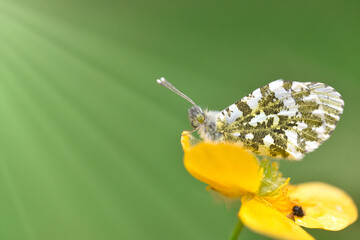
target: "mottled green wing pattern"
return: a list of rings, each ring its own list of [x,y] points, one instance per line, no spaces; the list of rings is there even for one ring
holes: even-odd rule
[[[303,158],[305,153],[311,152],[318,148],[320,144],[328,138],[335,127],[343,111],[344,102],[338,92],[333,88],[325,84],[316,82],[291,82],[280,80],[276,80],[263,87],[256,90],[247,96],[220,112],[217,118],[217,131],[223,134],[225,141],[236,142],[257,154],[277,158],[284,158],[294,160],[299,160]]]

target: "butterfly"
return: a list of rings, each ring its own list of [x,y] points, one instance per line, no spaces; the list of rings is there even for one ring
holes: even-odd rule
[[[189,120],[195,131],[198,130],[201,138],[207,141],[236,143],[258,155],[274,158],[280,158],[292,160],[300,160],[308,153],[313,151],[329,138],[343,112],[344,102],[340,94],[333,88],[323,83],[315,82],[296,82],[277,80],[255,90],[245,97],[221,111],[212,111],[204,110],[196,104],[188,97],[163,78],[159,78],[157,83],[167,88],[188,101],[193,105],[188,111]]]

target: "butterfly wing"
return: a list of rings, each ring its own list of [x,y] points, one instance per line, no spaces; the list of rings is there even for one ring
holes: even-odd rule
[[[344,102],[338,92],[333,88],[325,84],[316,82],[292,82],[280,80],[276,80],[261,88],[257,89],[247,96],[220,112],[217,118],[217,130],[223,134],[225,141],[233,142],[237,142],[257,154],[277,158],[283,158],[295,160],[299,160],[303,158],[305,153],[311,152],[318,148],[320,144],[328,138],[335,127],[343,111]]]

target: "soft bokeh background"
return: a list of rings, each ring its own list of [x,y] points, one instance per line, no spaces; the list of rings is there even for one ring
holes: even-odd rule
[[[279,78],[294,81],[315,81],[324,82],[334,87],[344,96],[345,112],[330,140],[301,162],[282,162],[281,170],[296,183],[307,181],[324,181],[348,191],[360,207],[359,143],[360,135],[359,119],[360,115],[360,1],[311,1],[280,0],[242,1],[148,1],[0,0],[0,239],[72,239],[227,239],[235,225],[237,209],[215,201],[204,189],[205,185],[192,178],[182,166],[182,152],[179,141],[182,130],[190,128],[187,118],[189,103],[154,83],[157,77],[165,76],[201,106],[216,110],[221,110],[257,88]],[[354,239],[360,235],[360,224],[356,223],[345,230],[338,232],[309,230],[317,239]],[[245,229],[242,239],[268,239]]]

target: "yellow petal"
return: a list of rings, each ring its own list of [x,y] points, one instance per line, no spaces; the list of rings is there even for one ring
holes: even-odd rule
[[[184,153],[185,152],[190,150],[191,148],[191,136],[189,132],[187,131],[183,131],[182,135],[181,136],[181,144],[183,148]]]
[[[246,226],[255,232],[259,233],[275,239],[285,239],[290,240],[294,239],[310,240],[314,238],[305,231],[293,221],[272,207],[265,200],[261,200],[256,198],[249,200],[243,197],[242,201],[242,205],[239,213],[239,217]]]
[[[296,223],[302,226],[310,228],[318,228],[335,231],[343,229],[354,222],[358,218],[357,208],[350,196],[340,189],[324,183],[316,182],[312,182],[310,183],[300,184],[294,187],[289,193],[291,200],[300,203],[305,213],[305,217],[295,217]]]
[[[256,193],[259,188],[261,177],[259,166],[256,158],[251,154],[247,152],[237,145],[222,143],[216,143],[202,142],[193,147],[189,147],[189,141],[182,141],[185,154],[184,159],[184,164],[189,173],[194,177],[203,182],[209,184],[211,188],[229,197],[238,197],[246,193]],[[186,140],[186,136],[182,138]]]

